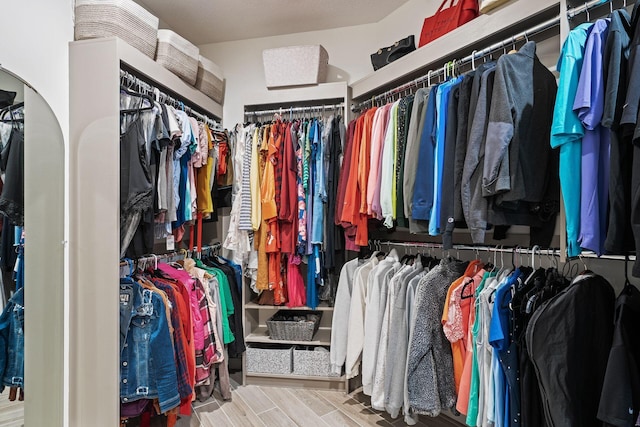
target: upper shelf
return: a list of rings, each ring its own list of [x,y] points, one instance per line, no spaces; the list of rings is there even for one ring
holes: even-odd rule
[[[151,81],[155,84],[175,93],[187,103],[191,104],[199,109],[204,113],[213,116],[221,121],[223,114],[223,109],[222,105],[216,102],[197,89],[183,81],[177,76],[165,68],[124,41],[116,37],[92,39],[72,42],[78,44],[112,44],[116,52],[117,58],[123,63]]]
[[[280,89],[271,89],[263,93],[261,92],[252,95],[251,99],[244,99],[245,110],[249,111],[261,109],[267,106],[272,106],[286,108],[293,104],[300,104],[309,103],[315,105],[316,101],[343,100],[349,97],[349,87],[346,82],[335,82],[331,83],[323,83],[316,85],[295,87]]]
[[[556,0],[519,0],[510,2],[505,6],[487,14],[482,15],[461,27],[452,31],[375,72],[351,84],[353,98],[358,99],[370,95],[376,94],[403,81],[418,77],[417,73],[424,75],[429,68],[441,67],[443,61],[454,59],[462,52],[471,53],[474,48],[479,50],[486,47],[491,43],[504,38],[506,32],[524,31],[527,27],[551,17],[553,13],[557,14],[560,2]]]

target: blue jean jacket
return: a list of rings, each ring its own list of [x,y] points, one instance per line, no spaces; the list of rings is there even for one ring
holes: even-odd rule
[[[16,291],[5,307],[0,318],[0,378],[2,383],[0,391],[6,386],[24,388],[24,300],[22,288]]]
[[[143,399],[158,398],[161,412],[166,412],[180,404],[173,344],[168,324],[164,302],[159,295],[128,278],[120,280],[120,339],[121,361],[120,370],[121,374],[120,389],[121,402],[125,403]]]

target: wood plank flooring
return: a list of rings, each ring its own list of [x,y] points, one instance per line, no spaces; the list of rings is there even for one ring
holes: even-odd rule
[[[357,391],[348,395],[342,392],[320,390],[294,389],[254,386],[240,386],[232,379],[232,401],[223,401],[219,393],[215,392],[213,397],[205,402],[194,402],[193,416],[181,418],[176,427],[342,427],[355,427],[370,426],[397,427],[405,425],[403,418],[392,419],[389,415],[372,410],[367,396]],[[0,395],[0,427],[23,427],[24,409],[23,402],[9,402],[8,391]],[[422,417],[418,427],[451,427],[463,425],[446,416],[435,418]]]
[[[232,401],[222,401],[217,392],[209,401],[195,404],[193,416],[179,420],[177,427],[274,427],[354,427],[373,426],[394,427],[405,426],[403,418],[392,419],[389,415],[378,412],[371,409],[369,398],[362,393],[357,391],[349,395],[341,392],[318,390],[277,388],[260,386],[240,386],[232,380]],[[436,418],[422,417],[417,427],[455,427],[464,426],[446,415]]]
[[[0,394],[0,427],[22,427],[24,423],[24,402],[16,401],[12,402],[8,400],[9,394],[9,388],[6,388],[4,393]]]

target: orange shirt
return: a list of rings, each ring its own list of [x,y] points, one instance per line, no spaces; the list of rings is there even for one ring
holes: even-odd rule
[[[340,219],[342,223],[357,225],[359,218],[355,215],[359,213],[360,201],[360,196],[358,193],[358,169],[360,157],[359,155],[363,128],[364,114],[357,119],[354,135],[353,144],[353,151],[354,155],[352,155],[344,202],[344,206]],[[358,152],[358,156],[354,154]]]
[[[269,133],[267,148],[268,149],[266,158],[265,167],[261,183],[261,195],[262,219],[266,221],[277,216],[277,210],[275,200],[275,185],[274,162],[273,164],[274,157],[277,152],[273,132]]]
[[[377,108],[371,108],[365,113],[363,121],[362,140],[359,155],[358,185],[360,193],[360,213],[367,214],[368,210],[367,198],[368,178],[370,169],[371,143],[373,120]]]
[[[465,283],[472,279],[483,266],[480,260],[472,260],[469,264],[463,276],[453,282],[448,291],[441,320],[443,325],[449,321],[453,321],[453,319],[449,319],[449,312],[451,297],[457,288],[464,286]],[[466,355],[466,344],[463,339],[451,343],[453,360],[454,374],[456,392],[459,393]]]

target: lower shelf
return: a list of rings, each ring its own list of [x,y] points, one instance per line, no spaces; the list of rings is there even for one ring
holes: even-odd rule
[[[330,390],[347,392],[348,383],[344,376],[335,377],[304,376],[289,374],[291,375],[264,374],[256,373],[245,373],[244,385],[251,385],[271,387],[281,387],[307,389]]]
[[[247,343],[275,343],[297,345],[320,346],[329,346],[331,343],[331,328],[320,328],[315,335],[313,341],[280,340],[274,340],[270,338],[267,327],[265,326],[259,326],[244,338]]]
[[[292,374],[277,374],[259,373],[255,373],[247,372],[246,375],[248,377],[276,378],[289,379],[304,380],[311,381],[322,381],[341,382],[345,382],[345,376],[332,377],[316,376],[304,376]]]

